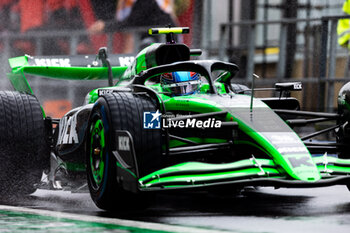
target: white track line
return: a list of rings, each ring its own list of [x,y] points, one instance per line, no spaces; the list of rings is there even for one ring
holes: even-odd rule
[[[210,229],[206,229],[178,226],[174,225],[136,221],[126,220],[114,218],[107,218],[95,216],[82,215],[55,211],[47,210],[33,209],[21,207],[2,205],[0,205],[0,210],[20,212],[22,213],[33,214],[52,217],[55,218],[62,218],[66,219],[82,221],[87,222],[92,222],[119,225],[117,226],[131,227],[145,229],[158,231],[179,232],[184,233],[182,232],[193,233],[218,233],[229,232],[225,231]]]

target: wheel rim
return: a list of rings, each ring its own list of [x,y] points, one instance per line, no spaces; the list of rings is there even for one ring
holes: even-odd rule
[[[105,152],[105,143],[104,128],[103,123],[101,119],[97,119],[92,125],[91,123],[90,132],[91,137],[90,140],[90,153],[89,151],[90,157],[90,164],[92,179],[92,187],[96,190],[100,187],[101,183],[102,183],[105,166],[104,159],[103,159]]]

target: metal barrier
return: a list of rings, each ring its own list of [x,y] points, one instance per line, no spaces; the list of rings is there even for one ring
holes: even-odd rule
[[[287,34],[287,27],[291,24],[303,23],[309,25],[313,23],[320,26],[320,30],[321,35],[319,43],[320,45],[320,49],[318,53],[318,74],[315,78],[307,77],[304,71],[304,77],[298,80],[306,84],[309,83],[318,83],[318,96],[317,107],[319,110],[330,109],[328,110],[334,109],[334,98],[336,97],[334,93],[334,82],[340,82],[344,83],[350,81],[350,78],[338,79],[335,78],[337,52],[337,24],[339,19],[350,18],[350,16],[340,16],[328,16],[319,18],[297,19],[288,19],[265,21],[244,21],[233,23],[220,24],[220,39],[218,51],[219,59],[225,59],[225,55],[227,51],[232,51],[232,48],[227,48],[226,45],[230,44],[228,41],[229,31],[234,32],[233,28],[237,27],[242,28],[242,27],[247,28],[247,45],[237,47],[245,50],[247,55],[245,80],[237,80],[237,82],[247,84],[251,83],[255,66],[255,52],[257,47],[255,38],[256,36],[256,28],[260,25],[279,25],[280,27],[279,43],[277,45],[279,49],[278,59],[276,72],[273,78],[268,80],[264,79],[258,81],[261,85],[284,81],[292,81],[284,77],[286,64]],[[303,69],[308,71],[309,63],[305,61]],[[304,46],[308,41],[308,38],[306,38]],[[265,43],[264,48],[269,47]],[[308,50],[304,47],[304,52]],[[305,100],[306,96],[302,99]],[[305,59],[308,54],[306,54]]]
[[[306,84],[313,84],[317,83],[318,92],[312,95],[317,95],[318,99],[316,104],[317,108],[321,110],[325,108],[330,109],[334,108],[334,100],[335,96],[334,89],[334,83],[350,81],[349,78],[340,79],[335,77],[337,52],[336,51],[337,43],[336,27],[339,19],[344,18],[350,18],[349,16],[333,16],[329,17],[302,19],[288,19],[269,21],[243,21],[235,23],[231,23],[221,24],[220,29],[221,34],[218,52],[219,59],[225,59],[226,51],[231,50],[225,45],[228,45],[229,31],[235,32],[234,27],[244,27],[248,29],[247,38],[247,44],[239,49],[245,49],[247,53],[246,70],[245,80],[236,80],[237,83],[249,84],[251,82],[255,68],[255,52],[257,47],[255,38],[257,34],[256,30],[259,25],[280,25],[279,42],[273,45],[279,47],[278,61],[275,76],[271,79],[263,79],[256,81],[257,85],[271,85],[276,82],[287,81],[292,81],[284,77],[286,62],[287,34],[287,26],[291,24],[303,23],[309,25],[312,23],[320,28],[320,38],[315,38],[315,43],[317,42],[320,46],[317,55],[317,62],[314,62],[315,68],[318,64],[318,70],[312,77],[307,77],[307,72],[298,80]],[[7,59],[12,56],[11,41],[18,39],[24,39],[33,41],[35,45],[35,55],[41,55],[43,51],[42,47],[44,39],[61,37],[65,38],[69,41],[70,55],[76,54],[76,50],[80,37],[87,36],[87,31],[54,31],[46,32],[38,31],[24,34],[6,32],[0,33],[0,40],[3,48],[1,53],[2,75],[0,79],[0,89],[9,89],[9,83],[3,76],[9,69]],[[31,84],[36,91],[36,95],[47,98],[46,94],[42,94],[47,87],[60,85],[65,86],[70,86],[68,94],[68,98],[74,100],[73,107],[80,104],[82,98],[76,98],[75,95],[82,87],[80,82],[68,81],[49,81],[55,84],[51,84],[45,79],[33,79]],[[148,29],[140,27],[121,31],[133,34],[135,39],[134,44],[135,52],[137,52],[141,41],[141,35]],[[113,32],[107,35],[107,48],[113,49]],[[101,86],[101,83],[92,83],[86,84],[91,88],[97,86]],[[308,70],[309,65],[306,61],[303,66],[303,70]],[[303,102],[306,102],[307,96],[303,95]],[[270,45],[263,44],[264,49]],[[305,60],[308,54],[305,53]],[[304,48],[304,51],[309,50]]]

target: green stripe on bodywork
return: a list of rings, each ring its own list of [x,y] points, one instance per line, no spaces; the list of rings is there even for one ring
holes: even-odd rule
[[[71,80],[95,80],[108,79],[108,71],[107,67],[59,67],[37,66],[25,66],[15,71],[16,73],[21,72],[28,74],[41,76],[60,79]],[[112,73],[114,78],[119,78],[125,71],[128,67],[112,67]]]
[[[81,163],[74,163],[66,162],[64,163],[68,171],[71,171],[82,172],[86,171],[86,165],[85,163],[79,164]]]
[[[166,185],[170,183],[186,183],[186,185],[181,186],[191,186],[202,185],[206,182],[215,182],[228,181],[238,179],[248,178],[257,176],[262,177],[268,177],[272,175],[277,175],[281,174],[276,169],[272,168],[264,168],[265,175],[257,175],[262,171],[258,168],[247,168],[249,169],[244,169],[236,171],[224,172],[213,173],[207,174],[198,174],[184,175],[165,177],[160,177],[153,180],[142,185],[146,188],[150,187],[155,184],[158,186]]]
[[[335,163],[342,164],[350,166],[350,159],[343,159],[337,158],[333,156],[317,156],[319,157],[314,157],[312,158],[315,163],[324,163],[322,162]]]
[[[326,173],[332,175],[333,172],[340,172],[345,174],[350,175],[350,159],[341,159],[331,156],[321,156],[317,157],[313,157],[313,161],[317,164],[317,169],[318,167],[319,172]]]
[[[206,143],[204,144],[211,143],[223,143],[228,141],[224,139],[208,138],[203,138],[191,137],[187,137],[189,138],[184,138],[191,141],[195,143]],[[172,148],[185,145],[187,145],[189,144],[175,139],[169,141],[169,147]]]
[[[135,178],[137,179],[137,176],[130,170],[124,167],[118,162],[116,162],[116,165],[120,168],[124,170],[130,174]]]
[[[343,167],[335,165],[327,165],[326,167],[323,165],[319,165],[317,166],[319,171],[321,172],[325,172],[331,174],[333,173],[331,172],[337,172],[348,173],[349,176],[350,174],[350,167]]]
[[[279,171],[275,168],[275,163],[269,159],[247,159],[231,163],[223,164],[212,164],[197,162],[187,162],[168,167],[152,173],[138,180],[142,187],[146,188],[153,185],[166,184],[175,182],[186,182],[189,184],[183,186],[193,186],[197,182],[209,181],[212,182],[216,180],[219,181],[258,175],[262,177],[267,177],[272,174],[279,175]],[[261,174],[262,170],[259,166],[261,166],[263,170],[265,174]]]

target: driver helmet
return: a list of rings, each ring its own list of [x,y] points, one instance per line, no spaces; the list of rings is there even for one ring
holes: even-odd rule
[[[188,95],[196,93],[199,91],[201,83],[200,76],[198,73],[192,72],[183,71],[179,71],[177,72],[165,73],[161,75],[161,82],[163,89],[165,92],[169,92],[170,94],[175,96]]]

